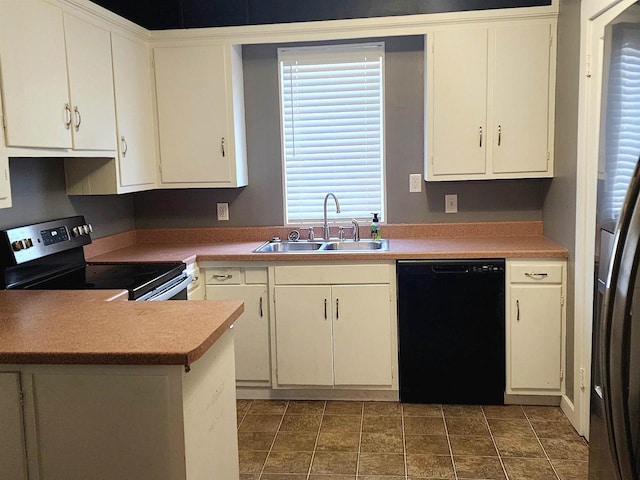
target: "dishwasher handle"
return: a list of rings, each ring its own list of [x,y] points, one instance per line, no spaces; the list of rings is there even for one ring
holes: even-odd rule
[[[431,268],[434,273],[465,273],[469,271],[469,266],[465,264],[434,264]]]

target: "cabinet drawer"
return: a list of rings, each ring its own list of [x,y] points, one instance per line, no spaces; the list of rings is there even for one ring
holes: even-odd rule
[[[386,284],[390,282],[391,270],[389,264],[349,265],[320,265],[298,265],[279,266],[275,267],[275,278],[276,284],[302,285],[309,284]]]
[[[242,283],[241,269],[236,267],[227,267],[221,268],[206,269],[205,281],[207,285],[220,284],[238,285]]]
[[[510,283],[562,283],[563,273],[563,264],[557,263],[513,263],[510,267]]]

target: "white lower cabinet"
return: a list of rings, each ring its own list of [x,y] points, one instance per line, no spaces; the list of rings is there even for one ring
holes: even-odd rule
[[[224,267],[217,266],[205,268],[206,300],[238,299],[244,301],[244,313],[238,318],[234,324],[236,371],[236,380],[238,385],[247,386],[270,386],[271,382],[270,329],[268,291],[268,275],[266,267]]]
[[[238,479],[239,474],[234,378],[233,334],[225,332],[203,356],[191,365],[188,373],[183,365],[130,366],[116,365],[73,365],[3,366],[20,372],[0,372],[0,438],[3,447],[0,453],[0,478],[12,480],[34,478],[58,480],[67,478],[138,480],[144,478],[173,480]],[[24,408],[20,404],[20,394],[24,391]]]
[[[507,263],[507,382],[507,394],[544,395],[559,395],[564,393],[565,318],[566,262],[550,260],[512,260]]]
[[[395,286],[390,283],[393,277],[393,264],[350,265],[338,264],[321,265],[288,265],[275,267],[274,307],[275,319],[276,378],[278,387],[318,386],[323,387],[367,387],[392,389],[397,388],[397,363],[395,297]]]
[[[193,262],[194,263],[187,264],[186,273],[192,275],[192,281],[189,285],[187,289],[187,300],[205,300],[205,290],[204,281],[202,277],[201,278],[202,273],[197,263]]]
[[[0,426],[0,446],[0,478],[15,480],[27,480],[27,460],[25,446],[24,428],[22,410],[22,392],[19,372],[0,372]]]
[[[278,385],[360,386],[392,384],[390,291],[388,285],[334,285],[330,286],[275,286],[277,367]]]

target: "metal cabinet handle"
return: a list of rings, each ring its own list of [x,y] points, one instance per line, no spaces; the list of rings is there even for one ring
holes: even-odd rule
[[[532,278],[544,278],[548,276],[548,273],[541,273],[529,272],[525,272],[525,276]]]
[[[517,312],[517,320],[519,323],[520,319],[520,313],[519,300],[516,300]]]
[[[482,147],[483,139],[483,130],[481,125],[479,128],[479,147]]]
[[[325,297],[324,302],[324,316],[325,320],[328,318],[327,313],[327,300]]]
[[[72,111],[69,103],[65,103],[65,125],[66,129],[69,129],[71,125],[72,121]]]
[[[337,297],[336,302],[336,320],[339,319],[339,300]]]
[[[501,144],[501,125],[498,125],[498,146],[502,145]]]
[[[81,125],[82,119],[81,115],[77,106],[75,108],[74,106],[75,120],[76,118],[75,126],[75,130],[78,131]]]
[[[224,157],[226,156],[225,147],[225,139],[223,136],[221,139],[221,151],[222,157]]]
[[[263,313],[263,299],[261,295],[259,302],[259,316],[262,318],[264,316]]]
[[[214,275],[214,277],[216,280],[220,280],[222,281],[227,280],[232,278],[234,276],[231,274],[218,274]]]
[[[124,136],[121,136],[121,149],[123,157],[127,157],[126,156],[128,150],[128,146]]]

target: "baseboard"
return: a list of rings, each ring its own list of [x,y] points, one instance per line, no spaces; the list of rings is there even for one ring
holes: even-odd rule
[[[383,390],[350,390],[328,389],[276,389],[266,388],[236,387],[236,395],[238,399],[263,399],[286,400],[346,400],[369,401],[399,401],[399,393],[397,390],[393,391]]]

